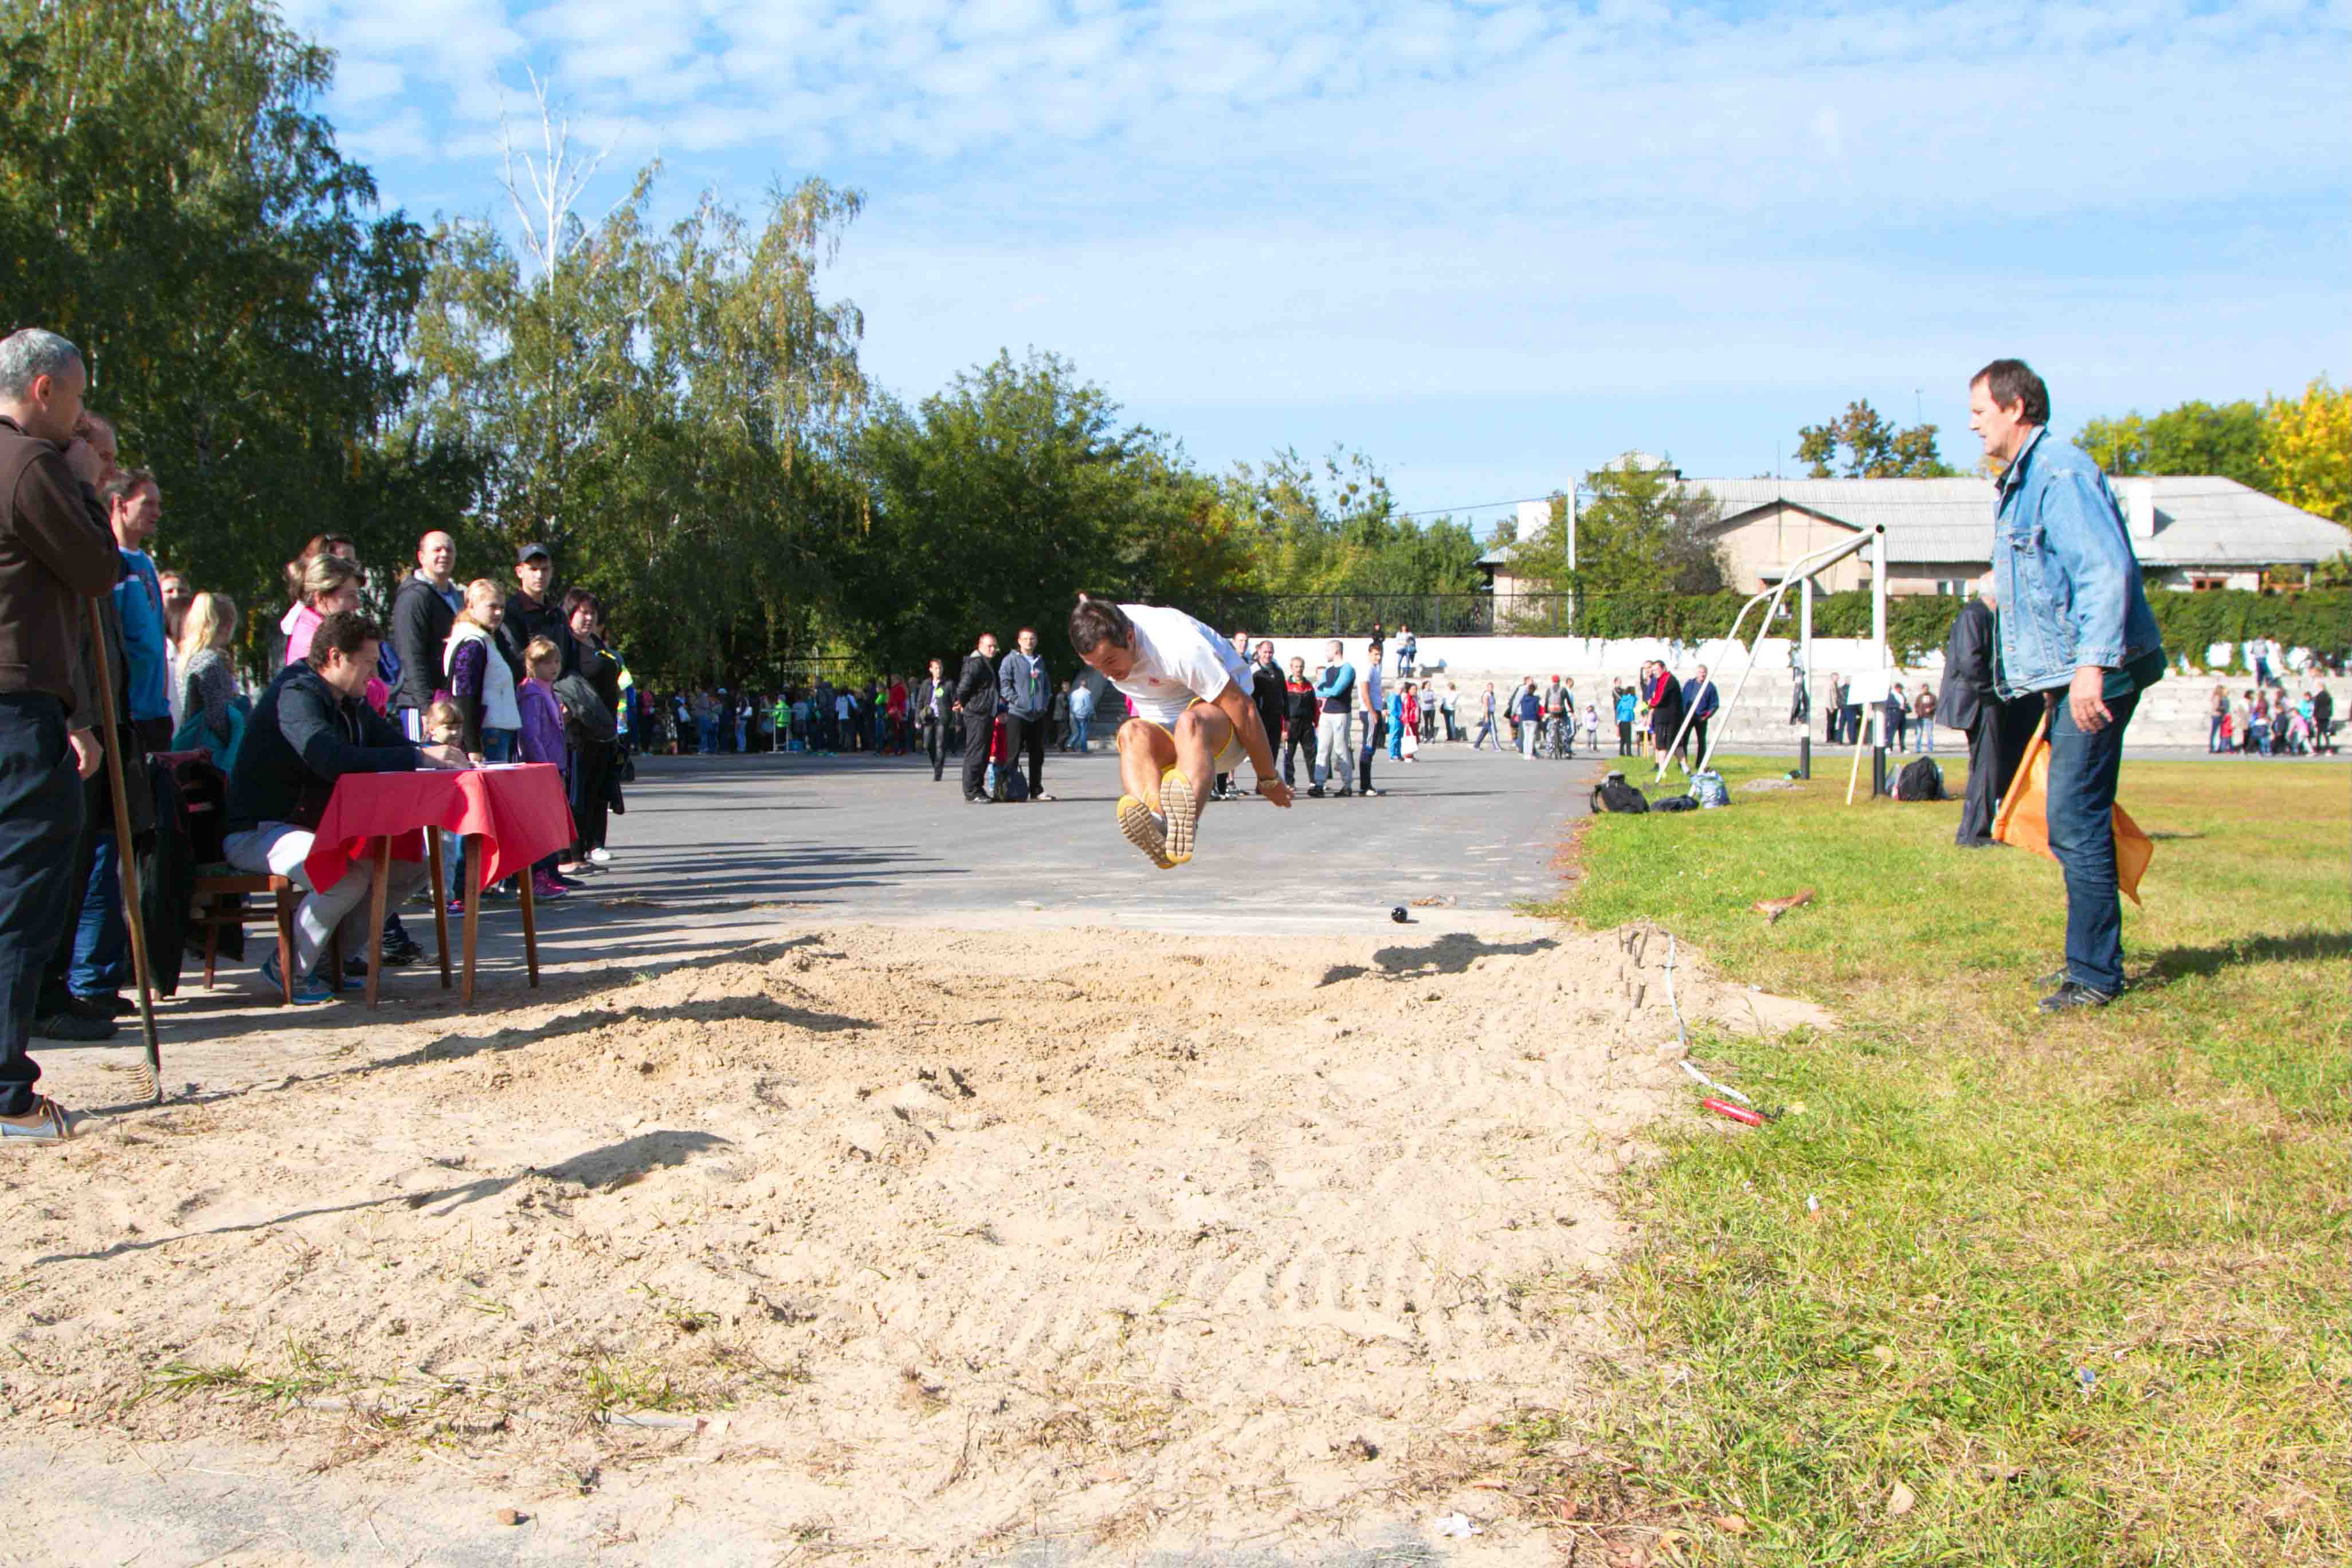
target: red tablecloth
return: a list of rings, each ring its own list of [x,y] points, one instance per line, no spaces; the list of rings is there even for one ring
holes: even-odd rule
[[[469,770],[347,774],[338,780],[305,866],[315,888],[332,887],[352,863],[367,858],[373,838],[390,836],[394,858],[410,862],[425,858],[422,829],[434,826],[462,835],[480,835],[485,842],[482,874],[485,886],[497,882],[572,841],[575,834],[560,771],[550,763]]]

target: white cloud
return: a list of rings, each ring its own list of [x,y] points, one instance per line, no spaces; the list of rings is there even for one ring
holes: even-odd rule
[[[1377,0],[1349,8],[1251,0],[1142,5],[1103,0],[560,0],[505,11],[475,0],[295,0],[289,15],[344,53],[336,105],[394,200],[475,212],[491,207],[499,115],[533,113],[525,69],[548,77],[585,139],[616,138],[610,181],[654,149],[751,206],[772,175],[817,172],[866,188],[874,200],[837,276],[868,310],[874,366],[919,388],[1004,344],[1053,346],[1137,400],[1297,399],[1770,384],[1796,364],[1824,380],[1977,356],[1986,334],[2040,338],[2089,362],[2103,333],[2117,374],[2246,372],[2284,383],[2352,363],[2341,258],[2352,126],[2341,105],[2346,1],[2067,0],[2000,16],[1949,0],[1812,0],[1765,13],[1623,0],[1574,5]]]

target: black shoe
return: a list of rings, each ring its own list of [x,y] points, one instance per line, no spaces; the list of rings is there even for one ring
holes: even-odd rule
[[[558,872],[551,872],[550,876],[556,884],[567,889],[575,889],[587,886],[586,882],[579,879],[569,877]]]
[[[112,1019],[84,1016],[70,1013],[61,1013],[35,1018],[29,1031],[33,1037],[67,1042],[96,1042],[112,1038],[118,1033],[118,1026]]]
[[[2041,999],[2038,1005],[2041,1011],[2053,1014],[2080,1009],[2103,1008],[2115,1000],[2113,996],[2068,979],[2063,982],[2055,991]]]
[[[383,963],[389,967],[408,965],[421,962],[425,956],[424,950],[412,939],[401,943],[384,942],[381,949]]]
[[[2058,970],[2039,977],[2038,984],[2051,988],[2054,991],[2063,989],[2071,983],[2069,971],[2063,966]],[[2133,983],[2126,977],[2115,994],[2119,995],[2133,989]]]
[[[964,797],[967,804],[994,804],[992,797],[983,795],[969,795]]]
[[[115,992],[86,994],[68,993],[62,1004],[53,1011],[81,1018],[110,1021],[135,1011],[135,1005]]]
[[[364,982],[368,974],[368,959],[363,955],[356,955],[344,960],[342,974],[346,980]]]

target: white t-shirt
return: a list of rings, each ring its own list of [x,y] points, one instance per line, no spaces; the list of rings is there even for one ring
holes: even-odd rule
[[[1128,677],[1113,684],[1132,700],[1138,716],[1170,727],[1195,699],[1214,700],[1230,682],[1248,689],[1251,678],[1247,665],[1224,638],[1189,615],[1171,607],[1121,605],[1135,629],[1135,662]]]

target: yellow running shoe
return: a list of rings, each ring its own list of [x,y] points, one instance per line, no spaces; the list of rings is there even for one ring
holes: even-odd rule
[[[1120,827],[1126,837],[1160,869],[1171,869],[1174,864],[1166,854],[1166,830],[1160,819],[1134,796],[1122,795],[1118,804],[1117,814]]]
[[[1183,864],[1192,858],[1200,807],[1190,780],[1180,772],[1171,770],[1161,780],[1161,804],[1166,821],[1166,856],[1172,864]]]

